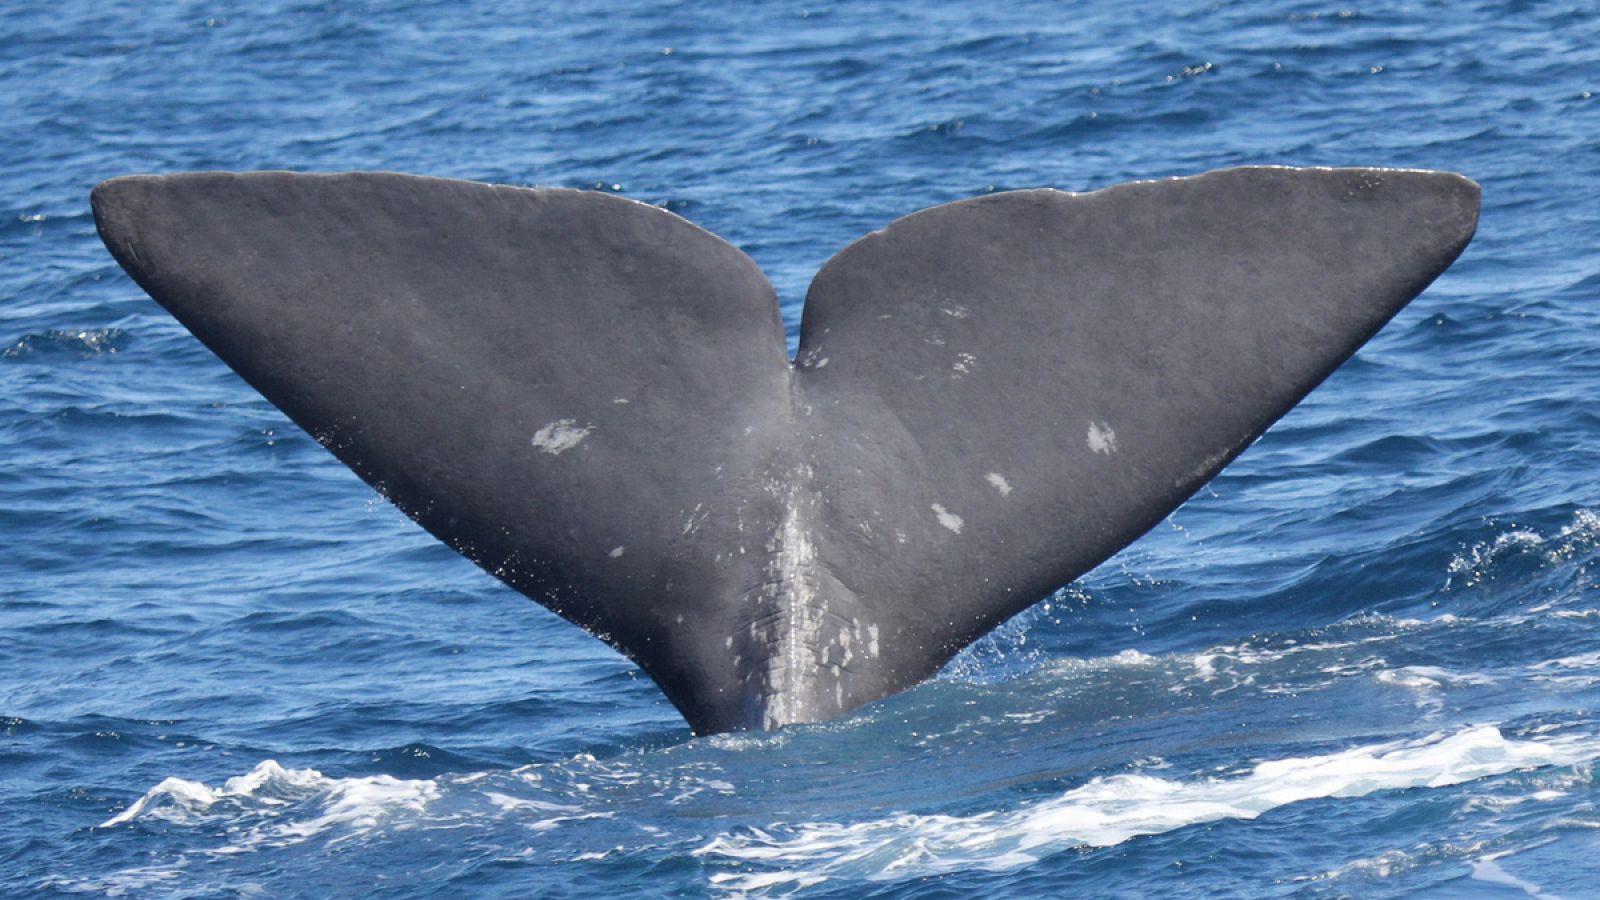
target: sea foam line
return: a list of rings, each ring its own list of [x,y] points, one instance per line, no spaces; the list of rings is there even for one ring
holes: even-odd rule
[[[964,870],[1008,871],[1028,865],[1054,852],[1079,846],[1108,847],[1136,837],[1224,819],[1250,820],[1287,804],[1318,798],[1364,796],[1378,791],[1442,787],[1523,769],[1580,764],[1600,757],[1600,738],[1585,736],[1534,741],[1506,739],[1497,727],[1485,725],[1446,735],[1364,746],[1330,754],[1261,762],[1244,776],[1180,781],[1133,774],[1097,778],[1058,797],[1016,809],[964,816],[901,814],[859,823],[812,823],[723,833],[693,852],[711,862],[741,867],[711,875],[712,884],[735,891],[758,891],[775,887],[796,888],[840,876],[873,880],[910,878]]]

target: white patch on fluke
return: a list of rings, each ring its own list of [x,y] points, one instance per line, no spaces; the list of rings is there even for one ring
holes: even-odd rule
[[[561,419],[542,426],[533,436],[532,445],[542,451],[551,455],[558,455],[578,445],[594,430],[592,425],[579,426],[575,419]]]
[[[704,509],[704,503],[697,503],[693,510],[686,517],[682,531],[683,536],[687,536],[696,532],[709,515],[709,511]]]
[[[1014,490],[1005,477],[997,472],[991,472],[986,474],[985,478],[989,484],[995,488],[1002,496],[1007,496]]]
[[[1091,421],[1087,433],[1087,445],[1093,453],[1109,455],[1117,451],[1118,447],[1115,433],[1107,423]]]
[[[609,551],[609,557],[614,558],[619,558],[623,556],[625,551],[625,546],[620,545]]]
[[[956,534],[960,534],[964,523],[961,517],[945,509],[942,505],[935,503],[931,507],[940,525]]]
[[[810,501],[793,485],[811,479],[810,468],[803,467],[792,480],[771,479],[766,489],[784,506],[783,521],[764,547],[768,553],[767,582],[752,598],[770,611],[759,624],[752,626],[752,638],[772,648],[765,672],[767,702],[763,724],[768,730],[789,723],[817,721],[815,681],[821,676],[823,662],[811,640],[819,632],[825,617],[826,598],[818,589],[816,550],[806,526],[810,513]]]

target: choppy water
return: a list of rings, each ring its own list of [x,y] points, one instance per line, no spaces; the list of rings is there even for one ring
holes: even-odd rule
[[[811,896],[1590,896],[1600,866],[1600,412],[1600,10],[1581,2],[939,4],[353,3],[24,2],[0,6],[0,610],[0,892],[168,896],[799,894]],[[611,652],[435,545],[248,389],[122,276],[93,235],[87,189],[113,174],[213,168],[388,169],[515,183],[593,187],[664,205],[745,247],[772,276],[792,323],[811,273],[852,238],[910,210],[999,188],[1082,188],[1245,163],[1411,166],[1460,170],[1485,187],[1480,235],[1455,268],[1214,483],[1139,543],[964,655],[936,681],[832,724],[695,740],[650,684]]]

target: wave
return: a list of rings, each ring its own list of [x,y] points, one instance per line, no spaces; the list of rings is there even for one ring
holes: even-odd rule
[[[15,359],[44,355],[57,356],[62,355],[85,358],[118,353],[127,346],[128,335],[124,329],[115,327],[75,330],[52,330],[27,334],[9,345],[0,348],[0,358]]]
[[[698,856],[736,868],[712,874],[712,884],[735,892],[810,886],[839,876],[868,880],[905,879],[969,870],[1008,871],[1028,866],[1053,853],[1077,847],[1107,847],[1135,838],[1225,819],[1248,820],[1285,805],[1312,799],[1360,797],[1380,791],[1444,787],[1524,769],[1576,765],[1600,757],[1600,737],[1576,736],[1544,740],[1508,740],[1497,727],[1485,726],[1414,740],[1373,744],[1329,754],[1260,762],[1242,777],[1203,777],[1184,781],[1134,773],[1098,778],[1056,797],[1009,811],[992,811],[963,816],[904,813],[857,823],[814,823],[743,829],[718,836],[693,852]]]
[[[242,842],[244,848],[258,844],[298,841],[336,827],[344,827],[355,833],[374,830],[387,816],[409,812],[419,814],[440,795],[439,784],[428,780],[405,780],[386,775],[333,779],[313,769],[286,769],[273,760],[263,761],[246,774],[229,779],[215,790],[202,783],[174,777],[167,778],[120,813],[97,826],[106,829],[147,817],[177,824],[192,824],[211,814],[270,813],[307,800],[317,801],[318,813],[306,819],[272,823],[250,833]]]

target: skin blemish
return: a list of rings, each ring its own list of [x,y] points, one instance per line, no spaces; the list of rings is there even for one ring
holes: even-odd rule
[[[575,419],[561,419],[542,426],[534,435],[531,442],[534,447],[550,455],[558,455],[578,445],[592,432],[593,426],[589,425],[579,426]]]
[[[1109,455],[1117,451],[1118,447],[1116,435],[1107,423],[1091,421],[1087,433],[1086,444],[1093,453]]]
[[[986,473],[985,480],[992,486],[1004,497],[1009,495],[1013,489],[1005,477],[999,473],[995,472]]]
[[[956,534],[960,534],[963,526],[963,519],[958,515],[951,513],[939,504],[933,504],[931,507],[940,525]]]

